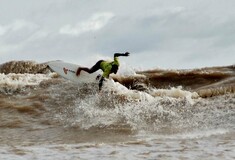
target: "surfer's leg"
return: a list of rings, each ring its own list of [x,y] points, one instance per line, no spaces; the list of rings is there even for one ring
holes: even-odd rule
[[[87,72],[90,73],[90,74],[95,72],[100,69],[100,63],[104,60],[101,60],[99,61],[92,67],[90,69],[86,67],[79,67],[76,73],[77,77],[79,75],[82,70]]]
[[[83,70],[89,73],[89,68],[83,67],[79,67],[77,70],[76,75],[79,76],[81,71]]]
[[[90,68],[88,73],[93,73],[100,69],[100,65],[102,61],[103,63],[103,60],[101,60],[97,62],[94,66]]]

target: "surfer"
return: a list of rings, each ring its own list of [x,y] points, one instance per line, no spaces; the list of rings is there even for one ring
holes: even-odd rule
[[[128,52],[124,52],[126,53],[115,53],[114,56],[114,61],[111,62],[103,60],[99,60],[94,66],[90,68],[84,67],[79,67],[77,70],[76,75],[79,76],[81,71],[82,71],[82,70],[87,72],[91,74],[92,73],[96,72],[97,70],[101,69],[103,72],[102,77],[101,75],[98,75],[96,79],[99,79],[100,77],[101,76],[101,78],[99,82],[99,92],[101,89],[103,84],[103,80],[104,82],[105,78],[109,78],[109,75],[112,73],[116,74],[118,70],[119,66],[119,61],[118,57],[121,56],[129,56],[130,53]]]

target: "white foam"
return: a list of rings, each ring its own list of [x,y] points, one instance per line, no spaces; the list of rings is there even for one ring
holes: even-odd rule
[[[103,92],[109,92],[114,93],[118,95],[125,96],[126,98],[130,100],[143,101],[153,101],[154,99],[154,97],[149,94],[148,93],[135,90],[131,90],[129,89],[117,82],[114,82],[113,80],[110,80],[106,81],[103,88]]]
[[[198,98],[199,96],[196,92],[192,92],[183,90],[181,86],[180,86],[176,88],[174,87],[173,87],[170,89],[153,89],[150,93],[151,95],[155,97],[158,96],[164,97],[165,96],[177,98],[187,97],[194,98]]]
[[[198,130],[190,132],[186,132],[174,134],[168,134],[160,135],[162,134],[155,135],[157,134],[152,134],[149,132],[141,130],[136,137],[137,137],[142,140],[144,139],[148,141],[156,140],[161,139],[176,139],[174,140],[183,139],[196,139],[207,138],[213,136],[221,135],[226,134],[230,132],[230,130],[226,129],[212,129],[210,130]]]
[[[168,97],[167,99],[160,97],[154,97],[147,93],[139,91],[130,90],[118,83],[111,80],[105,83],[102,90],[102,94],[92,95],[83,99],[78,99],[76,106],[77,118],[70,121],[76,122],[73,124],[80,126],[81,128],[88,129],[94,126],[98,127],[103,126],[115,125],[115,124],[119,125],[120,121],[125,121],[121,123],[128,124],[132,129],[136,130],[144,128],[149,125],[154,125],[158,120],[161,121],[161,119],[169,120],[173,119],[179,115],[170,110],[163,107],[160,100],[172,101]],[[171,99],[174,101],[174,98]]]
[[[117,82],[112,81],[114,80],[109,80],[108,82],[107,80],[103,88],[103,90],[104,90],[108,92],[113,92],[120,95],[123,95],[129,98],[129,99],[138,100],[143,100],[152,101],[156,98],[162,97],[181,98],[185,98],[192,104],[194,103],[193,99],[199,98],[199,96],[196,92],[192,92],[184,90],[183,90],[181,86],[177,87],[178,88],[173,87],[169,89],[151,89],[148,93],[146,92],[134,90],[131,90],[129,89]]]
[[[47,75],[45,74],[19,74],[11,73],[9,74],[0,74],[0,85],[1,89],[8,90],[15,90],[19,88],[21,88],[27,86],[32,86],[39,85],[39,84],[41,81],[51,79],[54,74],[52,73]]]
[[[174,88],[167,90],[153,90],[150,94],[142,91],[130,90],[124,86],[119,83],[112,80],[107,80],[104,84],[101,93],[96,95],[90,95],[83,99],[78,99],[76,106],[78,117],[73,121],[83,128],[88,129],[94,126],[107,126],[112,125],[119,124],[119,122],[125,120],[124,124],[127,124],[131,126],[131,129],[140,130],[149,126],[157,126],[162,120],[171,121],[175,119],[179,116],[173,109],[167,106],[177,106],[182,100],[189,103],[185,104],[190,106],[194,104],[194,99],[191,98],[196,95],[188,91],[185,91],[180,88]],[[159,93],[162,95],[153,95]]]

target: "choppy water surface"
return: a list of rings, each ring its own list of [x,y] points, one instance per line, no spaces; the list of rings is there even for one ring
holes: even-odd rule
[[[234,66],[204,68],[192,70],[159,70],[143,71],[136,74],[113,76],[114,81],[110,80],[105,83],[102,93],[97,92],[98,88],[97,84],[74,84],[47,70],[45,64],[38,64],[34,62],[20,62],[9,62],[0,66],[0,84],[0,155],[1,159],[99,159],[235,159],[235,87]]]

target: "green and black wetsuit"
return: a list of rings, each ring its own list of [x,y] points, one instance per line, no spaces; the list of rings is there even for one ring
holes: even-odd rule
[[[102,76],[105,78],[109,78],[109,76],[112,72],[112,68],[114,65],[119,66],[119,62],[118,57],[114,57],[114,61],[111,62],[105,61],[102,60],[100,64],[100,68],[103,72]]]
[[[93,73],[100,69],[103,71],[102,77],[101,78],[99,82],[99,90],[101,90],[103,83],[103,82],[105,78],[109,78],[109,76],[111,73],[115,73],[116,74],[118,70],[119,65],[119,61],[118,57],[121,56],[129,56],[129,53],[127,52],[125,53],[115,53],[114,56],[114,61],[111,62],[102,60],[98,61],[94,66],[89,69],[90,68],[82,67],[78,68],[77,73],[77,75],[79,75],[81,70],[83,70],[89,73]]]
[[[113,66],[119,66],[119,61],[118,57],[115,57],[114,55],[114,61],[111,62],[102,60],[98,61],[89,71],[88,73],[92,73],[97,71],[97,70],[101,69],[103,72],[102,76],[99,82],[99,90],[101,90],[103,84],[104,78],[109,78],[109,76],[112,72],[113,74]]]

